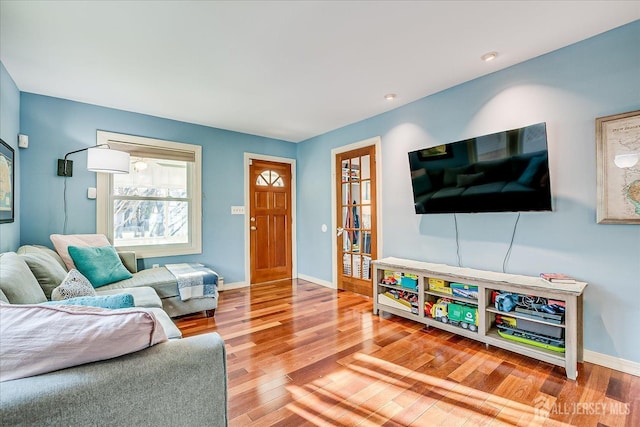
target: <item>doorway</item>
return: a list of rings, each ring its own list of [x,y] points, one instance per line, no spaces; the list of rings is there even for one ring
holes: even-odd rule
[[[378,251],[378,226],[377,187],[378,177],[376,155],[377,144],[369,140],[367,145],[340,152],[334,152],[335,175],[336,241],[336,288],[372,297],[372,266],[371,261],[377,259]]]
[[[249,171],[248,175],[249,187],[248,192],[249,217],[248,224],[250,263],[250,284],[262,283],[277,280],[292,278],[292,224],[293,220],[292,185],[292,164],[260,159],[249,159]]]

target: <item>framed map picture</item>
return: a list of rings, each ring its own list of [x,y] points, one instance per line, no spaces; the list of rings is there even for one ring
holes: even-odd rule
[[[0,223],[14,222],[14,149],[0,139]]]
[[[598,203],[597,208],[597,222],[607,224],[640,224],[640,110],[626,113],[597,118],[596,122],[597,188]]]

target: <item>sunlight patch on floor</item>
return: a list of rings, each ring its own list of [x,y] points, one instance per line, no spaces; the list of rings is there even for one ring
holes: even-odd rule
[[[400,424],[461,426],[466,425],[543,425],[557,427],[569,425],[549,419],[548,408],[555,403],[555,398],[538,392],[531,404],[521,403],[508,398],[494,395],[448,380],[416,372],[403,366],[358,352],[345,367],[329,375],[323,382],[331,381],[323,387],[315,384],[318,380],[303,386],[292,384],[285,386],[295,401],[286,405],[287,409],[315,425],[348,425],[379,426],[392,418]],[[394,399],[405,392],[404,402],[416,402],[421,398],[427,397],[417,412],[411,415],[412,419],[404,418],[402,413],[414,403],[404,407]],[[413,383],[421,385],[425,395],[410,391]],[[349,383],[368,384],[354,391]]]

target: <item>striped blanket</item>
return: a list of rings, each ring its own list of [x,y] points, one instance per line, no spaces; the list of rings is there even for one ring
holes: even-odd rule
[[[179,263],[175,264],[166,264],[165,267],[175,276],[177,281],[179,294],[182,301],[188,300],[192,298],[212,298],[217,297],[218,293],[217,288],[218,274],[204,265],[197,263]]]

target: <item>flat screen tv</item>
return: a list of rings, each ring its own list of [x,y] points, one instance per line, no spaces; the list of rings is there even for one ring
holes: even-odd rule
[[[551,211],[552,207],[548,161],[548,154],[545,122],[520,128],[501,132],[414,151],[408,154],[411,172],[415,211],[419,214],[498,212]]]

